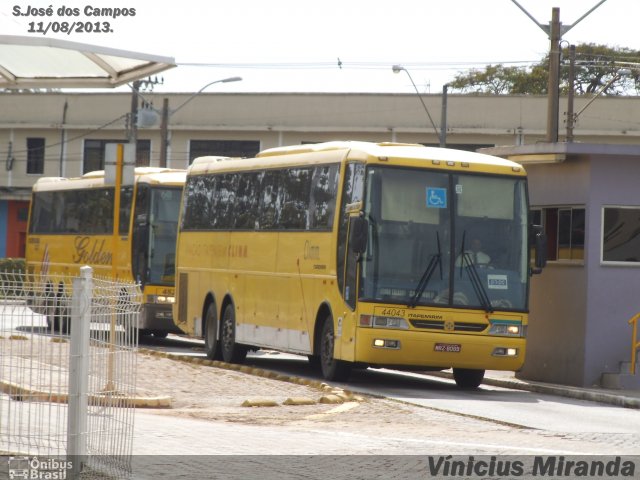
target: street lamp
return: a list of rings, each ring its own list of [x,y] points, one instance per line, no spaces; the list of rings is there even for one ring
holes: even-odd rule
[[[235,77],[231,77],[219,80],[213,81],[205,85],[199,90],[193,94],[185,101],[175,109],[174,109],[167,114],[172,115],[184,107],[188,103],[210,86],[214,84],[221,83],[228,83],[233,82],[242,81],[242,77],[236,76]]]
[[[423,99],[419,91],[408,70],[404,67],[400,65],[392,65],[392,71],[397,74],[401,71],[405,72],[409,78],[423,107],[434,130],[436,135],[442,145],[442,137],[437,128]]]
[[[169,143],[168,130],[169,117],[181,109],[188,103],[210,86],[219,83],[226,83],[242,81],[241,77],[236,76],[214,81],[213,81],[205,85],[196,92],[194,93],[176,108],[170,111],[169,109],[168,98],[163,98],[163,104],[160,131],[161,129],[161,148],[159,166],[162,167],[167,167],[167,152]]]

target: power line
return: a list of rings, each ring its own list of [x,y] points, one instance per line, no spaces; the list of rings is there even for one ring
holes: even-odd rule
[[[120,116],[100,126],[82,133],[73,137],[69,138],[64,141],[59,142],[47,145],[41,148],[32,149],[14,150],[11,153],[12,155],[17,154],[22,154],[27,153],[30,151],[44,150],[55,147],[60,146],[64,144],[68,144],[74,141],[85,137],[93,133],[101,130],[111,125],[128,116],[128,113]],[[2,156],[3,154],[6,152],[2,152]]]

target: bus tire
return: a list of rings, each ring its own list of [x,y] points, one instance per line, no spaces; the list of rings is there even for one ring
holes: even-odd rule
[[[476,389],[481,384],[485,374],[485,370],[473,369],[457,368],[453,368],[453,376],[457,386],[463,389]]]
[[[212,360],[221,360],[222,358],[220,343],[217,338],[218,322],[216,308],[214,303],[211,303],[208,307],[206,312],[204,330],[205,349],[207,357]]]
[[[245,360],[248,350],[245,346],[237,344],[235,340],[236,327],[234,307],[233,304],[228,304],[225,308],[223,315],[221,326],[220,343],[220,347],[223,360],[228,363],[241,363]]]
[[[333,321],[332,315],[328,315],[323,324],[320,342],[320,365],[322,374],[325,379],[331,381],[346,381],[350,375],[351,369],[351,363],[340,360],[334,358],[335,339]]]

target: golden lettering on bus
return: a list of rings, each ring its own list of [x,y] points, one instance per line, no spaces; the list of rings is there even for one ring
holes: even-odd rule
[[[308,241],[305,242],[304,251],[304,259],[319,259],[320,257],[320,247],[316,245],[313,245]]]
[[[72,261],[77,264],[110,265],[112,264],[112,253],[105,250],[106,239],[92,239],[87,236],[77,236],[74,241],[74,247],[75,251],[72,257]]]
[[[225,246],[220,245],[202,244],[187,245],[187,253],[192,256],[201,257],[201,256],[224,257],[227,251]]]

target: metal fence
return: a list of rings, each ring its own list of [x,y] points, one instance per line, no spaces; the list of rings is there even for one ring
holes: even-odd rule
[[[62,457],[75,459],[74,470],[109,472],[111,476],[130,472],[133,438],[137,335],[136,324],[141,302],[139,288],[133,284],[93,278],[91,267],[83,267],[78,278],[32,278],[28,275],[0,273],[0,453],[14,456]]]

